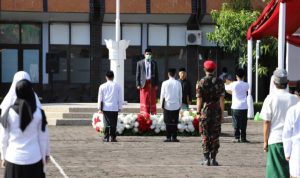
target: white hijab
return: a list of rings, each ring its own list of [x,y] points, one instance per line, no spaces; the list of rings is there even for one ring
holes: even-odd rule
[[[0,107],[2,111],[1,117],[3,115],[8,108],[12,105],[13,105],[17,98],[16,93],[16,84],[21,80],[25,79],[29,81],[31,81],[30,77],[28,73],[24,71],[18,71],[14,76],[13,81],[9,90],[7,94],[3,100],[0,106]],[[41,104],[35,92],[36,104],[38,108],[41,108]]]

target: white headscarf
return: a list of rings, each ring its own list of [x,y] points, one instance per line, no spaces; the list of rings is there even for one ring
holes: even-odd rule
[[[9,90],[7,94],[3,100],[0,106],[0,107],[2,111],[1,117],[3,115],[8,108],[12,105],[13,105],[17,98],[16,91],[16,84],[21,80],[25,79],[29,81],[31,81],[30,77],[28,73],[24,71],[18,71],[14,76],[13,81]],[[35,92],[36,104],[38,108],[41,108],[41,104]]]

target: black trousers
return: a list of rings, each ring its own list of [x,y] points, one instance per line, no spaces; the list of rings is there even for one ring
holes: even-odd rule
[[[104,138],[108,139],[111,135],[111,138],[116,138],[116,129],[117,125],[118,113],[117,111],[103,111],[104,119],[105,124],[106,126],[104,134]]]
[[[247,110],[242,110],[232,109],[232,123],[234,130],[234,135],[236,139],[240,139],[245,140],[246,138],[247,119]]]
[[[164,117],[164,121],[166,125],[166,135],[167,133],[166,137],[169,138],[176,138],[177,136],[177,127],[179,116],[179,110],[168,110],[164,109],[163,113]]]

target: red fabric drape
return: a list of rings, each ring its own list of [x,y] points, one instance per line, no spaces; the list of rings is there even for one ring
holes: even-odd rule
[[[254,39],[260,39],[264,37],[270,36],[277,37],[278,35],[278,29],[279,13],[280,1],[276,0],[272,0],[265,8],[259,17],[249,28],[247,33],[247,37],[248,41],[251,37]],[[285,0],[286,6],[286,34],[293,34],[300,26],[300,1],[298,0]]]
[[[290,35],[288,35],[286,39],[288,43],[289,43],[295,46],[300,47],[300,36]]]
[[[142,87],[140,90],[140,113],[156,114],[156,91],[155,86],[152,86],[150,80],[147,80],[145,85],[143,89]]]

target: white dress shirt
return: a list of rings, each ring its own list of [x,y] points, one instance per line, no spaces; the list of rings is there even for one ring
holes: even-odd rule
[[[289,164],[290,171],[290,175],[294,177],[300,177],[300,103],[299,101],[296,105],[291,107],[287,112],[287,114],[285,120],[282,137],[283,141],[285,157],[290,157]]]
[[[101,85],[100,85],[99,89],[98,98],[98,109],[101,109],[101,101],[103,104],[103,108],[102,106],[103,111],[118,111],[122,109],[123,99],[121,90],[121,86],[115,82],[108,80],[107,82]]]
[[[261,118],[266,121],[270,121],[271,126],[270,127],[270,131],[269,135],[268,144],[282,143],[282,133],[286,115],[287,111],[290,107],[294,105],[298,102],[298,98],[294,95],[291,94],[284,89],[278,89],[272,92],[272,94],[268,95],[264,101],[262,109],[260,115]]]
[[[232,92],[232,102],[231,109],[238,109],[243,110],[248,109],[247,102],[247,92],[249,88],[249,84],[243,81],[235,81],[227,85],[225,85],[225,90],[233,91]]]
[[[163,99],[165,99],[164,108],[167,110],[173,111],[174,110],[179,110],[182,104],[182,88],[181,83],[174,78],[170,77],[170,78],[162,83],[160,99],[161,105],[163,101]]]
[[[146,75],[144,76],[146,76],[146,80],[150,80],[151,78],[151,62],[148,62],[146,59],[145,62],[145,71]]]
[[[48,130],[47,125],[44,133],[41,129],[42,123],[42,117],[41,110],[37,108],[38,109],[34,112],[32,121],[30,122],[23,132],[20,128],[20,118],[18,114],[11,108],[8,114],[8,126],[5,130],[0,123],[1,131],[0,135],[1,149],[1,160],[6,160],[12,163],[20,165],[27,165],[36,163],[42,159],[45,164],[45,157],[50,154],[49,151],[49,145]]]

